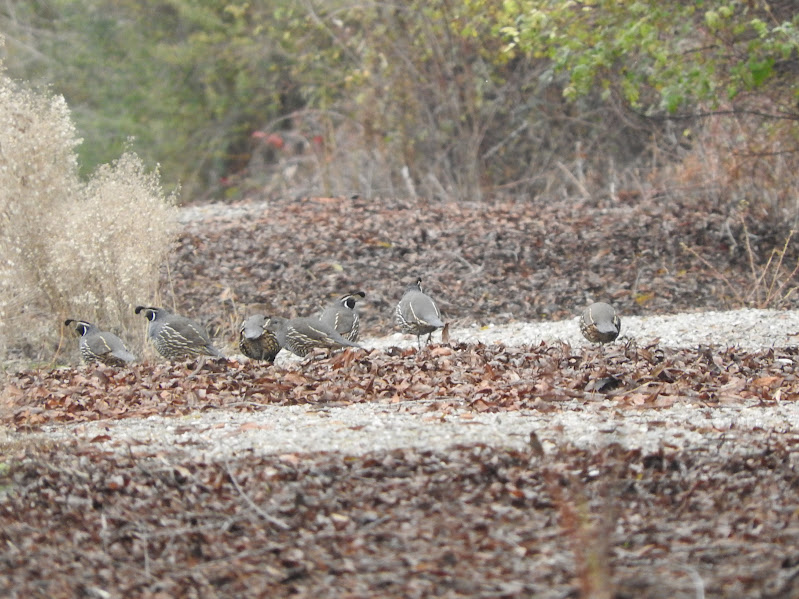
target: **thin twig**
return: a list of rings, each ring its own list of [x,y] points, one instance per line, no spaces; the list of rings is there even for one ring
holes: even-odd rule
[[[719,116],[727,116],[746,115],[778,120],[799,120],[799,114],[795,113],[771,113],[758,110],[744,109],[727,109],[729,110],[708,111],[704,112],[677,114],[663,114],[649,115],[642,112],[636,113],[642,118],[657,121],[675,121],[693,119],[707,118]]]
[[[482,157],[483,161],[489,158],[503,147],[509,143],[529,126],[529,122],[527,120],[485,152]]]
[[[561,162],[557,160],[556,164],[579,189],[585,199],[591,198],[591,195],[585,187],[577,178],[574,174],[570,172],[568,168]]]
[[[478,272],[482,270],[484,266],[476,266],[464,258],[459,252],[451,251],[447,251],[446,254],[465,265],[470,269],[472,273]]]
[[[680,243],[683,250],[687,251],[708,268],[714,271],[716,277],[722,280],[728,287],[739,303],[743,304],[744,300],[738,292],[736,287],[730,282],[728,278],[718,271],[718,269],[711,264],[695,250],[683,242]]]
[[[740,220],[743,228],[744,242],[747,256],[749,263],[750,269],[754,283],[751,287],[746,298],[747,305],[751,300],[753,296],[757,299],[757,294],[763,276],[763,272],[758,278],[756,267],[754,260],[754,253],[749,239],[750,235],[744,217],[740,215]]]
[[[279,519],[274,517],[267,513],[257,505],[241,487],[231,469],[227,460],[225,460],[225,467],[228,475],[235,488],[253,510],[266,521],[283,530],[289,530],[291,527],[286,523]]]
[[[790,242],[796,231],[791,230],[784,244],[782,249],[779,253],[779,257],[768,293],[769,299],[781,296],[786,286],[792,281],[799,270],[799,261],[797,264],[784,280],[780,283],[775,292],[774,287],[777,283],[778,276],[783,267],[784,258]],[[783,301],[796,290],[794,286],[783,298]]]
[[[687,565],[682,566],[683,571],[687,573],[691,579],[694,585],[695,595],[695,599],[705,599],[704,582],[701,576],[693,566]]]

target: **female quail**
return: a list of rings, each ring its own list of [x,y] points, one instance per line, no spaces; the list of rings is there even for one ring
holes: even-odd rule
[[[359,315],[355,308],[357,300],[365,297],[365,292],[361,291],[357,291],[343,296],[331,304],[325,309],[320,317],[320,320],[334,329],[349,341],[356,342],[359,334]]]
[[[266,329],[270,318],[261,314],[257,314],[247,318],[240,326],[239,335],[239,348],[244,355],[255,360],[263,360],[273,363],[281,348],[274,333]]]
[[[79,348],[83,361],[88,364],[99,363],[111,366],[123,366],[136,360],[136,356],[129,352],[120,338],[109,332],[102,331],[95,325],[85,321],[69,319],[64,322],[64,325],[73,328],[76,334],[80,335]]]
[[[138,306],[134,309],[136,314],[143,313],[149,321],[148,335],[161,355],[169,360],[186,359],[198,356],[224,357],[220,351],[214,347],[207,331],[203,326],[190,319],[179,315],[173,314],[162,308]]]
[[[303,357],[316,348],[332,349],[344,347],[354,347],[359,348],[360,346],[346,339],[329,325],[314,317],[303,317],[291,319],[286,319],[278,317],[271,317],[266,329],[274,333],[281,347],[288,350],[298,356]]]
[[[395,322],[403,333],[416,335],[418,345],[421,350],[421,336],[428,333],[428,343],[432,336],[432,332],[445,326],[439,310],[431,297],[422,292],[421,279],[417,279],[416,283],[408,287],[395,309]]]
[[[583,335],[589,342],[605,344],[614,341],[620,333],[621,321],[614,308],[609,304],[602,302],[598,302],[590,305],[583,311],[580,320],[580,328]]]

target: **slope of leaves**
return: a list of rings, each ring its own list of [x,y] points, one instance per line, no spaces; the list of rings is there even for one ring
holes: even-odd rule
[[[447,319],[457,325],[570,318],[592,300],[610,299],[623,315],[730,307],[731,293],[722,276],[739,290],[754,285],[737,220],[703,206],[683,204],[669,197],[643,199],[635,195],[616,201],[571,200],[546,204],[523,200],[470,203],[319,198],[298,200],[276,199],[250,210],[247,216],[236,215],[189,224],[172,259],[164,288],[172,292],[179,308],[202,316],[222,338],[233,339],[248,304],[264,304],[260,309],[282,316],[313,314],[333,298],[355,289],[366,290],[362,323],[364,334],[383,335],[393,331],[392,311],[406,286],[420,276]],[[764,223],[750,227],[755,263],[766,260],[772,248],[782,248],[790,226]],[[708,260],[704,264],[682,249],[684,243]],[[785,265],[796,264],[796,255],[785,256]],[[796,307],[799,297],[790,297],[784,305]]]
[[[513,347],[457,344],[453,346],[430,345],[423,350],[391,348],[387,351],[345,351],[328,358],[317,355],[285,368],[265,366],[254,362],[208,362],[193,373],[186,364],[138,365],[128,369],[86,368],[20,372],[8,378],[0,405],[0,420],[24,431],[48,422],[77,422],[109,418],[182,415],[198,410],[221,408],[251,410],[265,404],[290,405],[316,403],[339,405],[362,402],[434,401],[467,406],[476,411],[532,409],[557,410],[559,401],[612,397],[621,406],[666,407],[678,402],[711,404],[749,400],[765,402],[799,399],[795,350],[748,352],[732,349],[701,348],[693,350],[673,350],[631,345],[594,349],[574,349],[565,344]]]
[[[5,596],[61,598],[79,596],[164,597],[228,596],[245,597],[567,597],[696,597],[699,584],[707,597],[797,597],[798,530],[793,509],[783,507],[782,498],[794,495],[799,480],[795,470],[796,436],[757,442],[738,456],[721,455],[717,447],[681,453],[644,454],[613,447],[588,451],[564,447],[545,457],[478,446],[456,448],[446,453],[400,450],[352,458],[330,455],[245,458],[227,463],[170,464],[160,459],[113,457],[81,445],[41,450],[0,473],[0,483],[6,490],[0,506],[0,590]]]

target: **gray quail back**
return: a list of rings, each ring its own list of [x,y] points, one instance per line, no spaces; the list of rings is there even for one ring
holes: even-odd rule
[[[583,335],[589,342],[605,344],[614,341],[620,333],[621,321],[614,308],[609,304],[602,302],[596,302],[585,308],[580,317],[580,328]]]
[[[417,279],[416,283],[408,287],[395,309],[395,322],[403,333],[416,335],[420,349],[421,343],[420,339],[422,335],[429,334],[428,343],[434,330],[444,327],[440,312],[433,299],[422,291],[421,279]]]
[[[352,342],[358,341],[360,317],[356,309],[356,302],[365,297],[365,292],[361,291],[357,291],[343,296],[330,304],[322,313],[319,319],[324,323],[334,329],[344,337]]]
[[[124,366],[136,360],[136,356],[127,350],[123,341],[117,336],[112,333],[100,330],[97,326],[86,321],[69,319],[64,322],[65,326],[72,328],[80,337],[79,348],[83,361],[88,364],[101,363],[110,366]]]
[[[148,335],[159,353],[164,357],[171,360],[186,359],[199,356],[224,357],[222,353],[214,346],[206,329],[198,323],[188,318],[171,313],[164,308],[138,306],[134,309],[136,314],[142,313],[149,320]]]
[[[270,318],[261,314],[257,314],[249,317],[242,322],[239,332],[239,347],[242,353],[249,358],[256,360],[263,360],[273,363],[281,348],[275,335],[272,331],[267,330]]]
[[[302,317],[291,319],[286,319],[279,317],[271,317],[266,329],[274,333],[281,347],[301,357],[305,356],[314,349],[333,349],[345,347],[351,347],[360,348],[360,346],[346,339],[330,326],[315,317]]]

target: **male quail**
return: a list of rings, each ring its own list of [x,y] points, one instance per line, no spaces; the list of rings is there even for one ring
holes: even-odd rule
[[[395,309],[395,322],[403,333],[416,335],[418,344],[421,350],[421,336],[428,333],[428,343],[432,336],[432,332],[444,326],[439,309],[431,298],[422,291],[421,279],[417,279],[416,283],[408,287]]]
[[[614,341],[618,336],[620,331],[621,323],[620,319],[615,310],[611,305],[603,302],[598,302],[590,305],[583,311],[580,320],[580,328],[584,337],[591,342],[604,344]]]
[[[281,348],[275,335],[272,331],[267,330],[267,326],[270,320],[270,318],[261,314],[257,314],[247,318],[240,326],[239,335],[239,348],[244,355],[255,360],[263,360],[273,363]]]
[[[333,349],[343,347],[361,347],[345,338],[329,325],[314,317],[303,317],[291,319],[286,319],[278,317],[271,317],[266,329],[274,333],[281,347],[288,350],[298,356],[303,357],[316,348]]]
[[[90,364],[99,362],[111,366],[123,366],[136,360],[136,356],[129,352],[120,338],[109,332],[102,331],[95,325],[85,321],[69,319],[64,322],[65,326],[73,328],[80,337],[79,348],[84,363]]]
[[[365,292],[361,291],[357,291],[343,296],[331,304],[325,309],[320,317],[321,321],[333,328],[344,337],[353,342],[357,341],[359,333],[359,315],[355,308],[357,300],[365,297]]]
[[[136,315],[143,312],[149,322],[148,335],[161,355],[169,360],[185,359],[197,356],[208,356],[220,358],[224,357],[220,351],[213,346],[210,336],[203,326],[192,320],[182,316],[170,313],[165,308],[137,306],[135,310]]]

